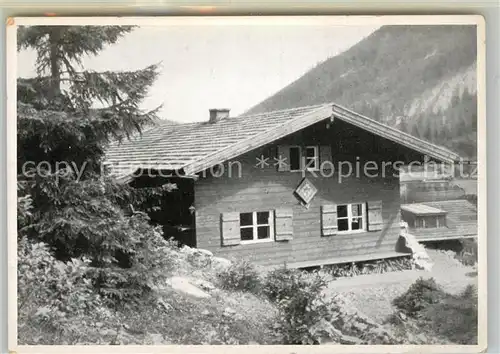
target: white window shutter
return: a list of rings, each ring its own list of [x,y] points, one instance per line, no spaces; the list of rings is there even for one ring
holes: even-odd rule
[[[336,235],[338,230],[337,217],[337,206],[338,205],[334,204],[321,205],[321,220],[322,236],[331,236]]]
[[[327,161],[330,162],[322,166],[327,167],[330,169],[333,165],[332,156],[331,145],[321,145],[319,149],[319,164],[321,164],[317,167],[321,168],[323,163],[323,162]]]
[[[222,245],[225,246],[237,245],[240,244],[240,220],[238,212],[227,212],[221,214],[221,227]]]
[[[290,171],[290,146],[286,145],[279,145],[278,147],[277,154],[277,158],[280,162],[281,161],[285,163],[278,164],[278,171]]]
[[[293,209],[283,208],[281,209],[276,209],[274,213],[275,217],[275,241],[287,241],[293,239]]]
[[[378,231],[383,229],[382,205],[382,201],[371,201],[367,203],[368,215],[368,231]]]

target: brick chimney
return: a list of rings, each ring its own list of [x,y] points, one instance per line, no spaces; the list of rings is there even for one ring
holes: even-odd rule
[[[230,110],[228,109],[209,109],[210,116],[209,117],[209,123],[213,124],[218,122],[221,120],[229,117],[229,114]]]

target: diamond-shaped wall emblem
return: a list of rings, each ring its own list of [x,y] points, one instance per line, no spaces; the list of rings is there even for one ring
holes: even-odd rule
[[[295,193],[302,201],[305,205],[308,205],[312,200],[318,191],[316,187],[306,178],[304,178],[296,189]]]

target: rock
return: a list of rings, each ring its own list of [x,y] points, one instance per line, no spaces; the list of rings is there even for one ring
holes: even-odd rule
[[[192,254],[194,249],[188,246],[184,245],[185,246],[182,246],[179,250],[180,253],[185,254]]]
[[[399,315],[400,318],[404,321],[406,321],[407,317],[404,313],[400,312]]]
[[[403,237],[405,241],[405,247],[411,250],[413,259],[416,268],[430,272],[432,269],[432,263],[428,254],[424,247],[422,246],[414,236],[408,233],[404,233],[401,237]]]
[[[319,321],[309,329],[310,333],[317,338],[320,344],[329,343],[333,342],[338,343],[343,335],[340,331],[335,328],[332,324],[324,319]]]
[[[182,277],[173,277],[167,280],[167,284],[171,286],[174,290],[199,298],[207,298],[211,295],[192,284],[189,279]]]
[[[237,311],[229,307],[226,307],[223,312],[223,316],[230,318],[233,320],[240,320],[244,319],[244,317],[236,312]]]
[[[368,327],[369,326],[361,322],[354,322],[351,326],[360,332],[364,332]]]
[[[190,263],[194,266],[199,268],[203,268],[208,266],[212,264],[213,253],[207,250],[199,249],[191,249],[188,251],[186,251],[186,257],[189,263]]]
[[[423,334],[418,334],[417,337],[419,340],[420,341],[423,343],[427,343],[429,342],[427,337]]]
[[[98,333],[102,336],[111,336],[115,337],[119,334],[118,333],[116,330],[112,329],[106,329],[102,330]]]
[[[218,257],[213,257],[212,260],[212,265],[217,268],[223,270],[221,269],[226,269],[230,267],[232,263],[230,260],[224,258]]]
[[[340,339],[340,343],[343,344],[349,344],[354,345],[359,344],[363,344],[363,340],[360,340],[362,339],[356,337],[350,336],[343,334]]]
[[[148,334],[146,341],[153,345],[158,345],[165,344],[165,340],[163,335],[158,333],[150,333],[152,334]]]
[[[213,257],[213,253],[211,251],[203,249],[196,249],[196,252],[199,253],[200,253],[208,257]]]
[[[162,299],[161,298],[157,300],[157,305],[167,311],[169,311],[174,308],[169,304],[167,303]]]
[[[227,316],[234,316],[232,315],[236,314],[236,311],[235,310],[229,307],[226,307],[224,310],[223,314]]]
[[[194,284],[205,291],[209,291],[208,292],[215,290],[215,286],[211,283],[205,280],[201,279],[197,279],[193,281]]]

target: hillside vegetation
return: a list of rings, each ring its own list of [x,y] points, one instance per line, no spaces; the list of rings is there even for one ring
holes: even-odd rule
[[[298,79],[272,96],[250,109],[248,113],[256,113],[272,110],[297,107],[328,102],[335,102],[419,137],[442,144],[466,157],[475,157],[477,136],[476,130],[477,114],[476,85],[476,26],[384,26],[346,51],[321,63]]]

